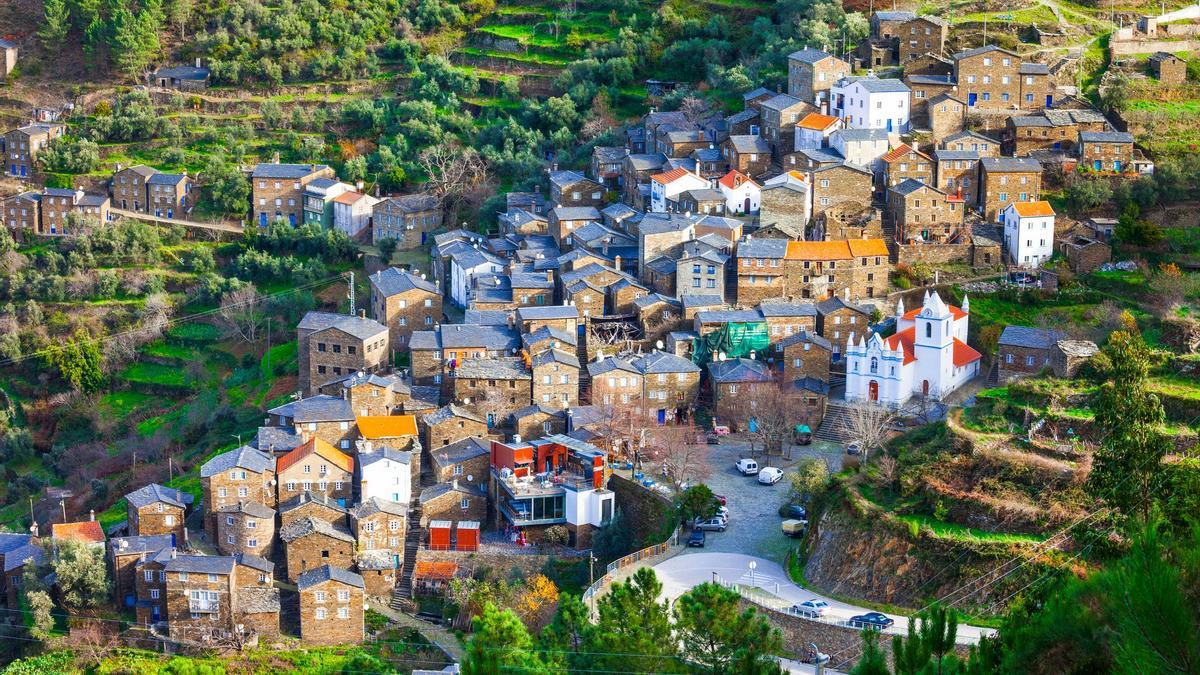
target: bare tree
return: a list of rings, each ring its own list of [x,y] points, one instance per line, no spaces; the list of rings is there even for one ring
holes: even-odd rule
[[[690,95],[681,100],[679,111],[683,113],[688,121],[694,124],[698,124],[710,108],[708,104],[705,100],[695,96]]]
[[[895,415],[891,410],[875,403],[865,402],[859,402],[852,405],[846,420],[849,439],[860,444],[865,462],[870,451],[882,447],[888,438],[890,424],[893,422]]]
[[[221,324],[230,335],[251,343],[257,342],[266,318],[265,302],[253,285],[246,285],[228,293],[222,298],[218,315]]]
[[[487,190],[491,182],[491,177],[485,160],[472,148],[451,147],[446,145],[437,145],[421,152],[417,159],[418,166],[427,177],[426,189],[438,198],[447,217],[456,212],[462,204],[478,200]]]
[[[791,384],[780,380],[746,384],[736,396],[723,396],[718,407],[718,413],[722,419],[737,420],[742,428],[749,428],[749,421],[752,417],[754,421],[751,437],[766,454],[782,454],[792,436],[796,424],[809,423],[810,413],[803,401],[803,396],[798,393]]]
[[[500,426],[504,423],[507,413],[513,409],[513,403],[504,396],[499,389],[489,388],[480,396],[471,399],[468,405],[477,413],[486,419],[490,418],[495,426]]]
[[[707,446],[698,442],[702,432],[691,424],[655,427],[646,436],[645,453],[649,459],[659,465],[661,473],[677,491],[686,484],[704,481],[711,476],[712,471],[707,458]]]

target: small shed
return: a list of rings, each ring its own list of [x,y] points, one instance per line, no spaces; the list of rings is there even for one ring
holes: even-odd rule
[[[457,529],[456,550],[461,551],[474,551],[478,550],[480,539],[480,523],[476,521],[461,521],[457,523]]]
[[[412,577],[412,587],[414,595],[441,595],[449,588],[450,581],[456,577],[458,570],[458,564],[448,561],[416,561]]]
[[[452,522],[444,520],[433,520],[428,524],[429,536],[429,546],[430,550],[441,551],[451,550],[451,534]]]

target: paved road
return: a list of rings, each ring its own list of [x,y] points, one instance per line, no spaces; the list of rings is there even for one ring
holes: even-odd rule
[[[787,603],[795,604],[809,599],[825,600],[830,606],[828,617],[843,620],[872,610],[831,599],[800,587],[790,581],[781,565],[771,561],[746,554],[706,552],[676,556],[653,567],[663,585],[663,594],[672,601],[693,587],[713,580],[715,575],[726,581],[760,588],[783,599]],[[959,624],[957,635],[959,644],[976,644],[980,638],[995,633],[992,629]],[[888,614],[896,623],[884,633],[907,634],[908,617]],[[752,579],[749,563],[753,561],[756,565]]]

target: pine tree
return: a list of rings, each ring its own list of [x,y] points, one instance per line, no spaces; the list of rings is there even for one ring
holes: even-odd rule
[[[865,630],[862,634],[862,654],[859,660],[851,670],[849,675],[891,675],[887,661],[887,656],[879,646],[879,633],[875,630]]]
[[[462,665],[462,675],[491,675],[501,672],[555,673],[562,672],[561,668],[540,658],[533,648],[533,641],[526,628],[514,612],[508,609],[501,611],[490,601],[484,604],[482,613],[474,619],[473,633],[467,647],[467,653]]]
[[[702,666],[707,673],[778,673],[779,667],[773,655],[782,650],[782,638],[755,610],[749,609],[739,614],[739,594],[712,582],[696,586],[677,600],[674,607],[675,627],[688,658]]]
[[[63,44],[70,28],[70,13],[65,0],[44,0],[44,14],[42,26],[38,32],[38,36],[48,50],[54,51],[60,48]]]
[[[640,568],[629,581],[615,583],[609,593],[598,604],[599,621],[596,627],[596,638],[590,651],[605,654],[595,659],[596,668],[622,672],[678,672],[683,669],[677,658],[677,642],[674,638],[666,603],[659,602],[662,586],[651,568]]]

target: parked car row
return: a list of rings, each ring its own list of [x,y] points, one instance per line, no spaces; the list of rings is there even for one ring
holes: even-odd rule
[[[853,616],[846,622],[849,626],[862,629],[876,629],[881,631],[891,627],[895,624],[895,620],[879,612],[869,612],[867,613]],[[830,607],[826,601],[813,598],[794,605],[789,609],[791,614],[808,618],[818,619],[827,615]]]
[[[780,481],[783,476],[783,471],[776,467],[759,467],[758,463],[753,458],[741,458],[736,462],[735,467],[743,476],[757,475],[759,484],[772,485]]]

